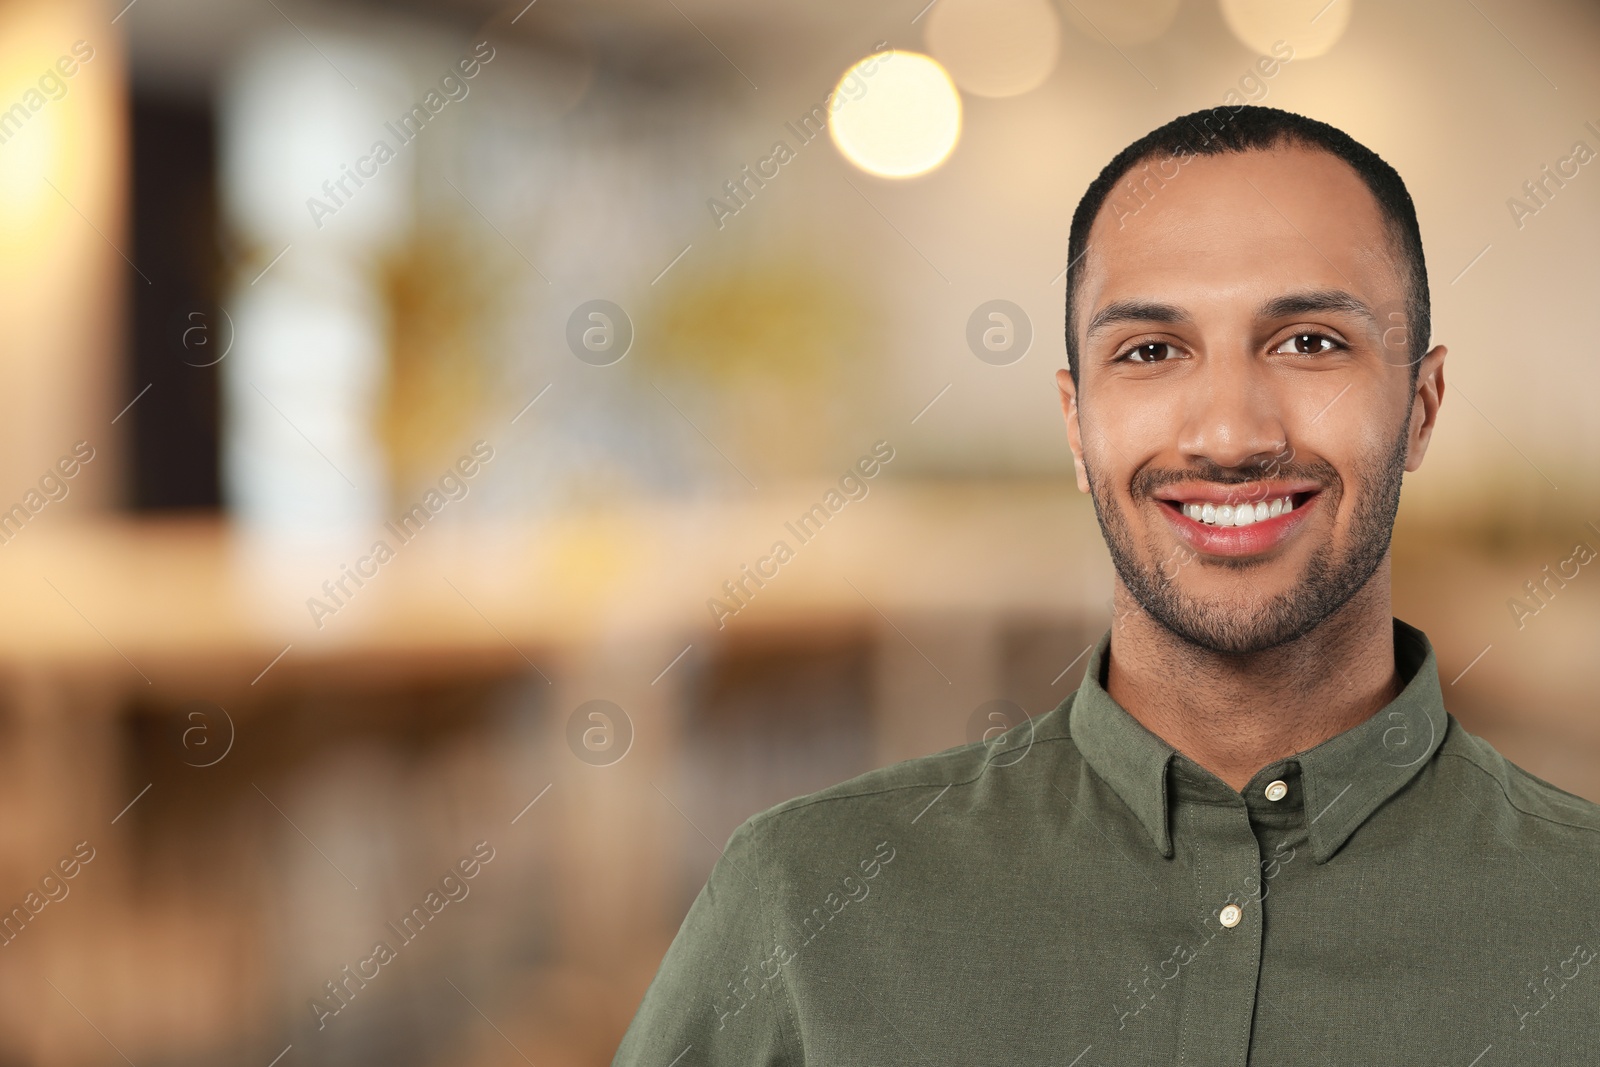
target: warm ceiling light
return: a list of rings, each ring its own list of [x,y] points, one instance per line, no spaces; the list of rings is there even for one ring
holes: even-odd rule
[[[947,67],[956,83],[964,90],[984,97],[1005,97],[1023,94],[1041,85],[1055,67],[1060,52],[1060,22],[1049,0],[939,0],[928,14],[925,32],[929,51]]]
[[[1221,9],[1228,26],[1241,42],[1262,55],[1275,54],[1274,44],[1281,41],[1291,46],[1296,60],[1322,55],[1331,49],[1343,35],[1350,21],[1354,0],[1221,0]]]
[[[958,91],[944,68],[932,58],[918,53],[893,51],[869,57],[848,68],[835,89],[829,130],[836,147],[852,163],[869,173],[888,178],[906,178],[925,173],[940,165],[951,153],[961,133],[961,104]]]

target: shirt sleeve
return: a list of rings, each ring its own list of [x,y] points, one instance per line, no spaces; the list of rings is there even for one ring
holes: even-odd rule
[[[799,1064],[803,1061],[787,1035],[792,1033],[786,965],[794,955],[776,939],[766,906],[758,827],[751,819],[734,832],[674,938],[613,1060],[613,1067],[761,1067]]]

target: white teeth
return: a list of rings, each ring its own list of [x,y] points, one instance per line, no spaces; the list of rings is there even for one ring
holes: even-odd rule
[[[1294,510],[1293,497],[1287,496],[1274,499],[1269,502],[1244,503],[1239,505],[1191,504],[1183,504],[1180,510],[1191,519],[1204,524],[1218,526],[1246,526],[1285,514]]]

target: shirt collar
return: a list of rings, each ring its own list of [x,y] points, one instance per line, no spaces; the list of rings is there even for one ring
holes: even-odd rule
[[[1395,618],[1393,625],[1396,668],[1405,685],[1400,695],[1366,721],[1306,751],[1264,767],[1256,776],[1264,782],[1297,765],[1301,778],[1311,851],[1318,864],[1327,861],[1374,811],[1410,781],[1440,748],[1448,724],[1433,649],[1423,632]],[[1169,826],[1169,765],[1178,754],[1169,744],[1143,726],[1107,694],[1101,681],[1112,635],[1108,629],[1094,649],[1069,714],[1069,731],[1083,757],[1131,809],[1164,857],[1174,855]]]

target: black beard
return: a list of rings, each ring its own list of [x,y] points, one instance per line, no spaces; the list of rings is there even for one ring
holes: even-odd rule
[[[1339,610],[1366,584],[1387,554],[1398,507],[1408,443],[1409,416],[1392,447],[1360,464],[1357,473],[1359,495],[1345,553],[1313,552],[1295,587],[1254,608],[1185,596],[1176,581],[1165,576],[1154,541],[1141,556],[1123,514],[1107,488],[1088,473],[1096,514],[1116,570],[1125,587],[1147,614],[1180,639],[1209,652],[1242,655],[1272,649],[1306,635]],[[1155,500],[1149,490],[1188,477],[1237,484],[1262,477],[1263,472],[1207,466],[1179,472],[1140,472],[1132,482],[1133,500]],[[1324,486],[1319,504],[1336,513],[1346,487],[1329,464],[1319,461],[1275,468],[1274,476],[1311,479]],[[1234,569],[1242,584],[1249,585],[1249,572],[1260,561],[1222,558],[1206,562]]]

